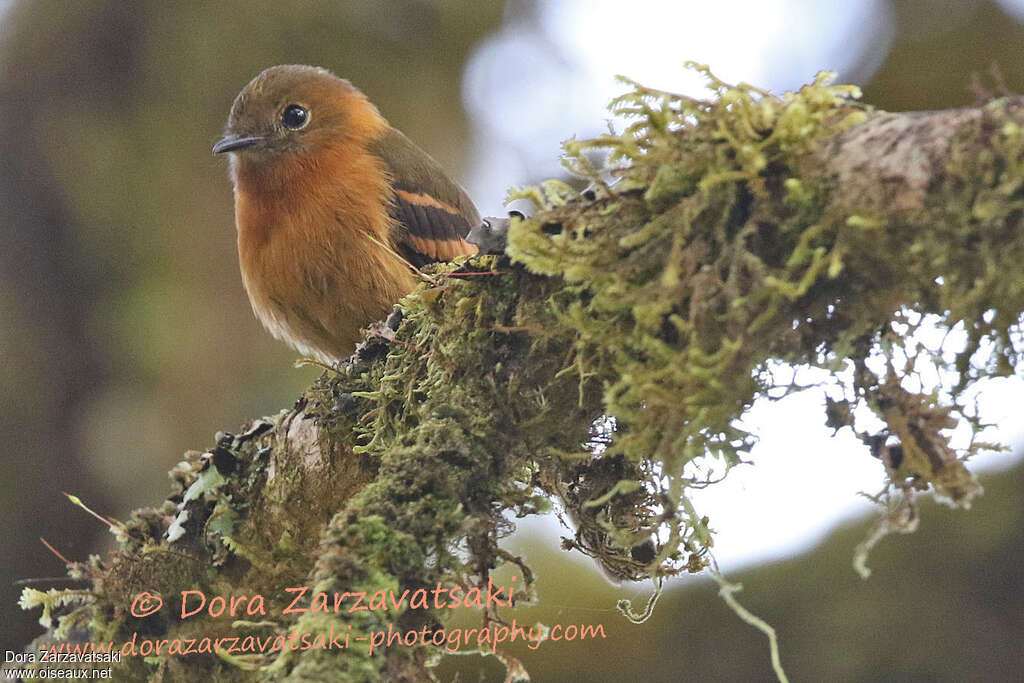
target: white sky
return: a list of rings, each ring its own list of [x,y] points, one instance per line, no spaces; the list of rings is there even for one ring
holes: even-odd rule
[[[1024,21],[1024,0],[997,0],[997,2],[1004,11],[1020,20]]]
[[[613,78],[620,73],[652,86],[695,95],[703,95],[702,82],[681,67],[687,59],[708,63],[717,75],[727,81],[746,81],[777,92],[796,89],[823,69],[839,72],[843,82],[864,83],[885,59],[892,37],[890,9],[885,0],[720,0],[714,3],[703,0],[563,0],[542,3],[540,23],[510,24],[480,45],[465,69],[464,98],[474,126],[476,158],[467,184],[485,215],[504,215],[502,203],[507,187],[561,174],[558,158],[560,142],[574,135],[584,137],[601,132],[610,116],[604,106],[623,89]],[[694,498],[717,532],[715,553],[725,570],[794,553],[813,544],[843,519],[872,508],[857,492],[877,493],[883,481],[882,468],[845,429],[833,438],[824,424],[824,391],[810,390],[775,403],[758,402],[745,420],[761,437],[751,456],[754,465],[735,468],[726,481],[700,493]],[[1003,426],[996,436],[1019,447],[1024,440],[1018,409],[1024,402],[1024,380],[1017,378],[984,382],[979,400],[984,418]],[[525,531],[553,537],[565,532],[550,518],[523,527]],[[977,472],[1014,463],[1009,455],[991,455],[973,461]],[[1000,0],[1008,10],[1013,6],[1024,16],[1024,0]]]
[[[704,94],[701,79],[681,66],[689,59],[710,64],[716,75],[728,81],[747,81],[778,92],[797,88],[821,70],[839,71],[845,79],[858,82],[870,75],[883,61],[892,37],[888,5],[880,0],[720,0],[711,3],[704,0],[562,0],[541,3],[540,22],[511,23],[480,45],[468,63],[464,75],[464,100],[476,130],[477,157],[467,184],[484,213],[500,216],[506,188],[514,183],[561,174],[557,152],[563,139],[601,133],[610,117],[605,105],[624,89],[614,78],[620,73],[651,86],[697,95]]]

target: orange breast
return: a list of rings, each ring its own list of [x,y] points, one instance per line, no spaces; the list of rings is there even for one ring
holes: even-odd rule
[[[415,279],[403,263],[374,240],[390,245],[391,223],[386,202],[390,187],[378,160],[358,145],[343,140],[313,158],[278,159],[270,168],[239,167],[236,177],[235,200],[241,274],[255,313],[271,333],[303,353],[331,363],[352,354],[362,328],[387,316],[391,306],[415,286]]]

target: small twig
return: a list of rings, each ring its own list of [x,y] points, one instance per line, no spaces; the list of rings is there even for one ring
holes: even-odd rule
[[[235,437],[235,444],[240,445],[261,436],[274,427],[273,423],[261,420],[255,424],[246,432]]]
[[[782,667],[776,632],[773,627],[759,617],[753,614],[737,601],[733,594],[742,590],[742,585],[729,582],[721,573],[713,559],[713,565],[710,570],[711,575],[720,587],[719,595],[740,619],[764,633],[769,639],[771,663],[778,680],[782,683],[788,683],[788,679]]]
[[[615,609],[621,614],[634,624],[643,624],[653,613],[654,608],[662,593],[664,579],[660,577],[654,580],[655,588],[649,597],[643,611],[639,613],[635,612],[632,607],[632,601],[628,599],[621,599],[616,602]]]
[[[66,492],[62,492],[71,502],[84,510],[92,516],[99,520],[109,527],[113,531],[124,531],[124,527],[121,522],[103,516],[89,508],[79,497]]]
[[[396,251],[390,246],[381,241],[374,236],[367,233],[366,236],[371,241],[387,251],[410,269],[410,270],[424,281],[436,286],[438,283],[431,277],[422,271]]]
[[[489,271],[475,271],[453,272],[445,273],[445,277],[458,277],[481,276],[493,276],[506,274],[510,271],[503,271],[491,270]]]
[[[293,367],[300,368],[309,365],[313,365],[324,369],[330,372],[339,373],[338,369],[328,364],[313,358],[307,357],[300,357],[293,362]]]
[[[523,575],[524,585],[529,586],[534,583],[534,576],[532,571],[527,565],[523,558],[515,555],[508,551],[496,546],[494,549],[499,557],[518,566]]]
[[[39,539],[44,546],[52,553],[56,556],[67,565],[67,564],[71,564],[71,561],[61,553],[43,537],[39,537]],[[44,579],[39,579],[40,582]]]
[[[21,586],[34,585],[48,583],[54,583],[75,582],[86,583],[89,581],[84,578],[76,578],[68,576],[63,576],[61,577],[43,577],[20,579],[12,582],[12,585]]]
[[[389,342],[397,343],[416,351],[428,357],[432,352],[410,342],[386,335],[376,330],[370,330],[371,335],[385,340]]]

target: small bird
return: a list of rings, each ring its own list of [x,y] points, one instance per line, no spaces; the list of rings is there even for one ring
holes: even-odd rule
[[[253,79],[233,101],[224,137],[211,148],[214,154],[230,153],[240,267],[244,284],[256,316],[272,334],[305,355],[333,364],[351,354],[363,328],[384,318],[398,300],[413,289],[417,281],[410,267],[476,253],[477,248],[464,239],[471,228],[481,223],[479,213],[465,191],[447,176],[440,165],[386,121],[360,90],[324,68],[299,65],[269,67]]]

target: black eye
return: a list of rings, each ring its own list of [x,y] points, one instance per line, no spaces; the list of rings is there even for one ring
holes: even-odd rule
[[[287,128],[293,130],[298,130],[303,128],[309,123],[309,111],[305,108],[296,104],[290,104],[284,110],[281,117],[282,124]]]

